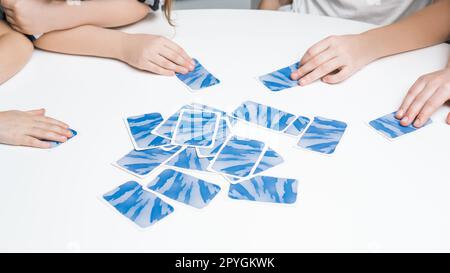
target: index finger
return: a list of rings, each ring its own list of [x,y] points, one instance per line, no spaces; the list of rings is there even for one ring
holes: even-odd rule
[[[165,46],[174,51],[181,56],[191,64],[191,67],[189,68],[193,69],[195,67],[195,63],[193,59],[186,53],[184,49],[183,49],[178,45],[177,44],[170,40],[166,40]]]
[[[300,63],[303,64],[311,59],[328,48],[330,44],[329,39],[327,38],[318,42],[312,46],[306,51],[301,60]]]

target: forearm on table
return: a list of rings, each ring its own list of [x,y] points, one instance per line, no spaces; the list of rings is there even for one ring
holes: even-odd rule
[[[54,29],[67,29],[84,25],[94,25],[104,27],[115,27],[127,25],[138,21],[147,15],[150,10],[148,6],[135,0],[92,0],[75,2],[78,4],[68,4],[68,2],[59,0],[60,1],[51,1],[49,8],[53,9],[51,13],[57,18],[49,18],[58,24]]]
[[[292,3],[292,0],[261,0],[258,7],[259,9],[270,10],[277,10],[282,6],[287,5]]]
[[[445,41],[450,38],[450,0],[441,0],[424,9],[396,23],[387,26],[374,29],[361,34],[372,47],[372,51],[373,59],[377,59],[383,57],[393,55],[399,53],[426,47]]]
[[[101,27],[87,25],[63,31],[54,31],[43,35],[33,43],[35,46],[41,49],[54,52],[77,55],[95,56],[100,57],[117,59],[121,59],[122,55],[123,41],[127,34],[117,30],[101,28]]]
[[[16,74],[28,61],[31,55],[33,50],[33,46],[31,42],[23,35],[19,33],[12,30],[2,22],[0,22],[0,85],[6,81]]]

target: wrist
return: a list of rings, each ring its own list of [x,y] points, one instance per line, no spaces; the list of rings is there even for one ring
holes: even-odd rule
[[[123,32],[118,32],[117,34],[118,36],[117,51],[115,52],[113,57],[118,60],[125,62],[127,62],[127,59],[128,45],[130,41],[132,34],[128,34]]]
[[[382,48],[379,44],[373,32],[369,30],[360,34],[359,33],[360,39],[360,41],[364,48],[365,54],[367,59],[367,63],[370,63],[382,57],[383,57]]]

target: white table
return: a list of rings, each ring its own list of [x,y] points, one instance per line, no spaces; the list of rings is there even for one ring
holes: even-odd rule
[[[433,116],[434,125],[391,143],[366,126],[368,120],[396,110],[409,86],[421,75],[443,67],[449,55],[450,47],[444,44],[384,59],[370,65],[342,84],[327,85],[320,82],[278,93],[271,93],[256,82],[254,77],[290,64],[297,60],[311,44],[331,34],[357,33],[373,26],[361,23],[324,17],[294,15],[288,13],[232,10],[191,10],[177,12],[175,40],[222,80],[221,85],[206,92],[192,95],[174,79],[140,72],[114,60],[61,55],[36,51],[27,67],[13,79],[0,87],[0,109],[28,109],[46,107],[49,115],[67,121],[80,135],[66,144],[52,151],[0,146],[0,250],[5,251],[194,251],[295,251],[450,250],[450,179],[449,175],[450,129],[443,120],[450,108],[443,108]],[[183,104],[195,101],[230,111],[247,98],[288,111],[312,117],[318,115],[345,121],[350,125],[334,156],[325,156],[294,148],[295,139],[264,131],[240,128],[238,132],[266,141],[285,158],[285,163],[271,170],[266,174],[299,178],[299,197],[297,203],[288,206],[230,200],[227,196],[227,182],[214,176],[201,175],[224,188],[207,208],[199,210],[174,202],[175,213],[148,229],[141,231],[102,202],[99,196],[134,177],[112,166],[112,162],[131,150],[132,146],[122,120],[124,115],[159,111],[166,117]],[[156,32],[170,36],[175,34],[160,17],[150,16],[145,21],[127,28],[128,32]]]

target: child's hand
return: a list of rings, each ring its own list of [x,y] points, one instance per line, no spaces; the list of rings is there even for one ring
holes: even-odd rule
[[[307,50],[301,61],[301,65],[298,71],[292,73],[291,78],[294,80],[300,80],[299,84],[303,86],[320,79],[327,83],[338,83],[348,78],[360,69],[375,59],[370,55],[370,44],[365,38],[364,34],[354,35],[331,36],[317,43]]]
[[[121,60],[129,64],[134,67],[161,75],[172,76],[175,72],[185,74],[194,69],[195,63],[186,53],[181,47],[165,37],[145,34],[133,34],[129,35],[125,35],[125,39],[123,41],[124,46]]]
[[[25,34],[42,34],[54,30],[52,24],[55,19],[50,15],[52,14],[51,1],[47,0],[0,0],[0,3],[4,10],[6,17],[12,28]]]
[[[430,117],[436,110],[450,99],[450,66],[448,68],[428,74],[420,77],[409,90],[402,104],[397,112],[396,118],[401,119],[401,124],[408,127],[412,122],[414,127],[420,127],[424,125]],[[447,118],[447,123],[450,124],[450,112]]]
[[[21,111],[12,111],[0,112],[0,143],[19,146],[27,146],[39,148],[49,148],[52,146],[47,141],[64,142],[73,135],[68,129],[69,128],[67,124],[45,116],[45,109],[39,109],[25,112]]]

